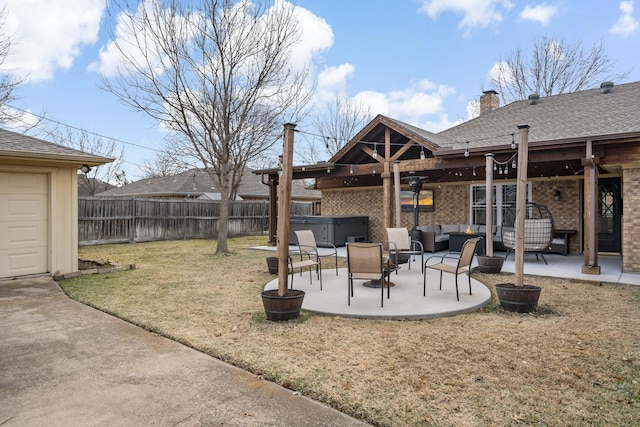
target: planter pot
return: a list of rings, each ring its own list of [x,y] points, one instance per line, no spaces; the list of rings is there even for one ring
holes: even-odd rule
[[[267,257],[266,259],[269,273],[272,274],[278,274],[278,258],[276,257]]]
[[[279,296],[277,288],[273,290],[267,290],[262,292],[262,299],[267,320],[274,321],[284,321],[294,319],[298,317],[300,312],[305,294],[305,292],[301,290],[289,289],[284,296]]]
[[[479,255],[476,257],[478,264],[478,271],[485,273],[489,273],[493,274],[500,273],[504,261],[504,257],[494,256],[485,256]]]
[[[512,283],[506,283],[504,284],[496,284],[495,286],[497,295],[501,306],[504,310],[513,312],[526,313],[533,311],[536,308],[541,291],[540,287],[531,285],[517,286]]]

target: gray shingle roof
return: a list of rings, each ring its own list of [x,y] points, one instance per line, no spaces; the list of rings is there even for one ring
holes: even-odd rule
[[[65,161],[71,161],[85,163],[91,166],[104,164],[115,160],[107,157],[98,156],[29,136],[4,129],[0,129],[0,156],[6,156]]]
[[[640,132],[640,82],[614,85],[610,93],[602,94],[600,88],[540,98],[534,106],[527,100],[514,102],[439,133],[438,135],[449,140],[451,148],[463,148],[464,141],[470,141],[470,147],[476,147],[509,144],[511,140],[511,133],[517,133],[517,125],[526,123],[530,125],[529,142],[539,142],[584,139],[589,137]]]
[[[195,169],[171,176],[142,179],[96,195],[101,197],[122,196],[161,197],[196,197],[206,193],[218,193],[216,186],[207,172]],[[269,196],[269,187],[261,183],[261,176],[253,174],[250,168],[245,168],[240,186],[237,194],[244,199],[263,199]],[[292,191],[292,198],[320,199],[321,195],[320,191],[305,189],[302,182],[294,181]]]

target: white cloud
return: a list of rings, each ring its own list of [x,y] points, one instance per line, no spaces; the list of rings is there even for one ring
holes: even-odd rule
[[[309,63],[312,59],[317,59],[320,54],[328,49],[333,45],[334,37],[331,26],[322,18],[315,15],[308,10],[296,5],[294,12],[302,30],[299,43],[293,48],[292,55],[292,59],[302,65]]]
[[[349,63],[345,63],[338,66],[329,66],[324,68],[317,76],[316,98],[316,102],[322,103],[333,102],[337,95],[345,95],[347,91],[347,80],[355,71],[355,66]]]
[[[551,18],[555,15],[558,10],[556,6],[546,5],[548,4],[544,3],[536,6],[527,5],[524,9],[520,14],[520,18],[524,20],[529,20],[533,21],[538,22],[544,26],[548,25]]]
[[[443,85],[437,85],[427,80],[422,80],[404,89],[383,93],[375,91],[363,91],[357,94],[354,98],[365,105],[370,106],[373,115],[381,114],[386,115],[433,132],[439,131],[447,128],[456,123],[448,120],[448,116],[444,113],[443,101],[456,92],[453,88]]]
[[[503,61],[497,61],[492,67],[488,73],[488,78],[490,82],[495,80],[502,81],[507,85],[511,83],[515,82],[515,77],[512,73],[509,67],[507,62]]]
[[[75,58],[80,55],[82,47],[96,43],[102,14],[106,3],[102,0],[54,0],[42,1],[6,0],[3,2],[7,13],[5,30],[7,35],[12,35],[14,43],[12,50],[3,64],[3,68],[13,70],[14,74],[23,77],[27,75],[30,82],[36,82],[51,79],[57,69],[70,69]]]
[[[450,12],[463,15],[462,19],[459,23],[459,27],[470,29],[487,27],[492,24],[501,22],[503,18],[503,12],[509,11],[514,5],[508,0],[422,0],[422,4],[420,11],[426,13],[430,18],[434,19],[438,17],[441,13]]]
[[[619,5],[622,14],[616,23],[610,28],[609,32],[620,35],[626,37],[637,31],[640,26],[638,20],[633,17],[634,3],[633,1],[621,1]]]
[[[314,59],[318,58],[322,52],[330,48],[334,41],[332,29],[326,21],[307,10],[283,0],[277,0],[267,14],[277,8],[293,7],[294,16],[298,20],[301,31],[299,41],[292,47],[290,65],[297,70],[301,70]],[[121,49],[138,63],[143,65],[144,61],[140,48],[134,47],[144,41],[144,37],[139,37],[142,32],[147,30],[121,13],[117,20],[115,31],[116,41],[111,41],[100,49],[99,61],[92,63],[89,68],[98,71],[108,77],[124,72]],[[148,14],[152,14],[152,1],[146,0],[138,4],[138,8],[133,15],[137,17],[146,9]]]

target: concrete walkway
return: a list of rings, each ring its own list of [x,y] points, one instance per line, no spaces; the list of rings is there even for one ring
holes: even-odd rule
[[[13,280],[0,280],[0,425],[5,426],[293,426],[351,426],[366,425],[337,411],[199,352],[69,299],[49,276],[40,276]]]

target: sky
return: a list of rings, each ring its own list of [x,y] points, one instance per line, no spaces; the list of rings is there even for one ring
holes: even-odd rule
[[[318,110],[338,94],[359,100],[370,108],[373,114],[383,114],[434,132],[443,130],[469,118],[468,107],[486,90],[491,89],[490,76],[495,63],[517,48],[528,49],[535,38],[544,35],[582,44],[586,50],[601,42],[609,58],[615,61],[615,72],[630,72],[625,82],[640,81],[640,2],[608,0],[318,0],[293,0],[303,31],[295,56],[296,61],[311,61],[311,80],[317,84],[312,107]],[[119,61],[111,48],[104,0],[0,0],[6,14],[4,33],[12,36],[13,48],[0,68],[24,80],[10,106],[18,110],[48,118],[39,126],[67,125],[113,139],[124,148],[125,160],[123,167],[130,181],[143,177],[139,167],[145,161],[151,161],[162,147],[166,134],[156,121],[121,104],[113,95],[100,88],[100,75],[111,74]],[[298,130],[314,132],[310,126],[302,124]]]

